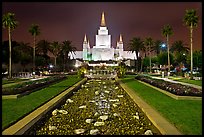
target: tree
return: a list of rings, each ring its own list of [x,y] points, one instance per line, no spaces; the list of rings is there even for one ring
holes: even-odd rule
[[[150,72],[151,74],[151,50],[152,46],[154,43],[152,38],[151,37],[147,37],[144,42],[145,46],[146,44],[148,48],[149,46],[149,57],[150,59],[149,60]]]
[[[179,64],[180,63],[183,62],[183,64],[186,60],[186,56],[188,52],[189,48],[184,46],[187,45],[182,42],[184,41],[178,40],[180,41],[175,41],[172,45],[172,47],[170,49],[171,52],[175,54],[176,60]]]
[[[161,50],[162,41],[161,40],[157,40],[154,42],[154,46],[152,48],[153,51],[156,51],[157,56],[158,56]]]
[[[191,61],[191,74],[190,78],[193,79],[193,28],[196,27],[197,27],[198,21],[198,16],[196,14],[196,10],[192,9],[188,10],[187,9],[183,20],[188,28],[189,28],[190,32],[190,43],[191,47],[190,45]]]
[[[55,67],[57,63],[56,64],[56,59],[59,54],[61,50],[61,44],[59,42],[55,41],[51,43],[50,47],[50,51],[54,56],[55,61],[54,63]]]
[[[36,39],[36,35],[37,37],[40,33],[39,25],[37,24],[32,24],[29,29],[29,31],[33,37],[34,41],[33,39],[33,72],[35,72],[35,53]],[[33,76],[35,79],[35,74]]]
[[[145,49],[143,48],[145,48],[142,40],[138,37],[133,37],[130,41],[129,45],[128,43],[128,48],[133,54],[134,52],[136,56],[135,63],[135,64],[140,64],[139,63],[139,62],[136,63],[136,58],[137,60],[138,62],[139,57],[139,52],[143,50]],[[139,65],[138,65],[137,72],[139,68]]]
[[[65,71],[65,64],[67,60],[66,55],[67,57],[70,52],[73,56],[74,53],[75,55],[76,47],[72,46],[71,42],[72,44],[72,42],[68,40],[66,40],[62,42],[62,48],[61,53],[63,54],[64,58],[64,66],[63,71]]]
[[[11,73],[12,68],[11,59],[11,32],[16,28],[18,23],[15,18],[14,16],[16,15],[13,13],[7,12],[9,13],[4,14],[2,18],[2,24],[3,28],[7,28],[8,30],[9,46],[9,77],[7,78],[12,78],[12,73],[11,75],[12,71]]]
[[[28,63],[32,62],[32,47],[29,46],[29,43],[20,42],[18,45],[20,46],[15,47],[16,53],[17,51],[20,56],[19,60],[21,64],[23,67],[23,71],[25,71],[25,67]]]
[[[162,35],[166,37],[167,43],[167,47],[168,61],[168,72],[170,72],[170,63],[169,50],[169,36],[173,35],[173,31],[172,27],[168,24],[166,25],[162,28]]]

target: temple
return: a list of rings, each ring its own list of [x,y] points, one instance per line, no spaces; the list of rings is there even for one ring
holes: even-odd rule
[[[136,59],[136,58],[135,54],[130,51],[124,51],[123,47],[123,43],[122,36],[120,33],[118,41],[116,43],[116,48],[113,48],[112,44],[111,46],[111,36],[108,31],[105,20],[105,13],[103,12],[101,17],[101,21],[100,26],[98,30],[98,34],[95,37],[95,45],[91,46],[93,47],[91,48],[87,35],[85,33],[82,47],[83,47],[83,51],[76,51],[74,55],[69,55],[71,59],[82,59],[85,61],[110,61],[110,60],[114,61],[128,59]]]

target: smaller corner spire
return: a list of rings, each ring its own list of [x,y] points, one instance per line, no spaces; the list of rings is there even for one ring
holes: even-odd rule
[[[105,27],[106,26],[105,21],[105,17],[104,12],[102,12],[101,25],[103,27]]]
[[[120,40],[118,41],[122,42],[122,35],[120,33]]]
[[[84,41],[85,42],[87,42],[86,34],[85,32]]]

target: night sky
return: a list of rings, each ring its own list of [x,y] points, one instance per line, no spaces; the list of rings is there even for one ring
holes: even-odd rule
[[[172,26],[174,35],[170,37],[170,44],[178,40],[184,41],[190,49],[190,35],[189,30],[184,24],[183,19],[186,9],[196,9],[199,20],[198,27],[194,29],[193,35],[194,41],[194,50],[198,50],[202,49],[202,2],[138,2],[104,2],[102,3],[96,2],[45,2],[2,2],[2,14],[9,12],[15,13],[16,19],[19,23],[18,27],[12,32],[12,39],[19,42],[28,42],[32,44],[33,38],[28,30],[32,23],[40,24],[41,33],[36,40],[47,40],[50,42],[57,41],[61,42],[65,40],[70,40],[75,47],[79,50],[82,50],[82,45],[85,33],[90,41],[91,48],[95,43],[95,37],[100,26],[101,14],[104,10],[105,14],[106,25],[112,38],[112,46],[116,48],[116,42],[119,38],[120,33],[123,35],[124,47],[127,51],[127,46],[130,40],[134,37],[139,37],[143,39],[147,37],[151,37],[155,40],[161,40],[165,42],[167,40],[161,34],[161,30],[165,24],[169,24]],[[8,40],[7,30],[3,29],[3,40]]]

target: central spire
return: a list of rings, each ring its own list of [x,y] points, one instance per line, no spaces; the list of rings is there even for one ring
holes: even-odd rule
[[[101,26],[103,27],[107,26],[105,24],[105,20],[104,11],[102,14],[101,22]]]

